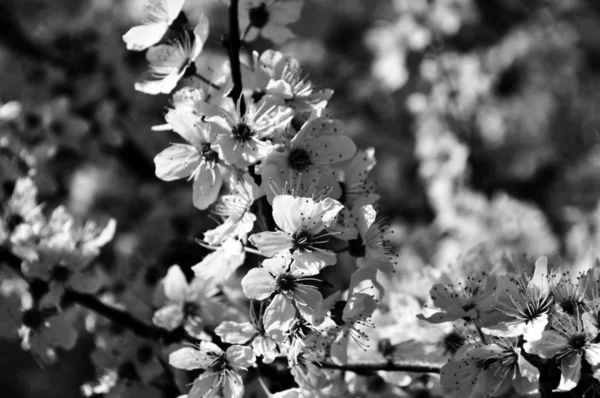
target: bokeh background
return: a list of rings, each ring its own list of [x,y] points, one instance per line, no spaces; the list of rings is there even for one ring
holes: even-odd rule
[[[330,113],[343,121],[347,132],[361,147],[375,147],[378,162],[373,174],[381,195],[381,209],[394,227],[394,242],[400,257],[398,283],[422,303],[429,287],[408,282],[444,270],[461,254],[483,242],[490,257],[504,250],[559,256],[572,269],[590,265],[598,254],[600,239],[600,2],[591,0],[306,0],[300,21],[292,27],[298,38],[279,48],[297,57],[314,83],[335,89]],[[168,96],[147,96],[132,90],[147,68],[143,54],[126,51],[120,36],[141,19],[144,0],[0,0],[0,107],[0,179],[5,182],[28,166],[35,165],[41,200],[50,206],[65,202],[73,213],[86,218],[116,217],[120,229],[111,249],[103,252],[103,267],[121,274],[122,282],[136,281],[136,292],[143,296],[141,285],[152,287],[172,263],[189,268],[207,253],[193,241],[214,224],[210,217],[193,208],[186,182],[165,184],[154,176],[153,158],[174,136],[149,130],[152,125],[161,124]],[[74,351],[62,354],[57,366],[41,367],[15,343],[0,342],[0,396],[10,398],[80,397],[80,386],[97,375],[90,359],[91,336],[83,337]],[[188,0],[185,8],[192,22],[201,10],[210,16],[211,34],[198,67],[209,74],[227,57],[219,42],[226,29],[226,9],[220,1]],[[261,51],[274,46],[268,41],[257,41],[246,48]],[[25,164],[6,160],[11,152],[20,153]]]

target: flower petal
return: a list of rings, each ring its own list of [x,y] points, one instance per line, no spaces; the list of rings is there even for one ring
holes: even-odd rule
[[[249,347],[238,345],[233,345],[226,349],[226,356],[229,363],[233,366],[241,368],[246,369],[254,364],[256,360],[256,358],[251,348]]]
[[[258,300],[263,300],[269,297],[276,289],[276,282],[274,277],[264,268],[255,268],[250,270],[242,280],[242,286],[244,293],[248,298]]]
[[[600,344],[591,344],[584,350],[585,352],[585,358],[586,360],[591,366],[595,367],[599,365],[600,363]]]
[[[123,40],[126,44],[127,49],[131,51],[142,51],[151,47],[156,44],[161,40],[168,29],[169,25],[165,20],[160,22],[132,27],[123,37]]]
[[[264,313],[263,320],[265,331],[268,337],[277,342],[282,343],[287,335],[296,318],[296,310],[291,300],[281,294],[278,293],[266,309]]]
[[[255,234],[249,237],[250,242],[260,251],[260,253],[267,257],[272,257],[277,254],[288,250],[293,247],[293,240],[291,236],[284,232],[278,231],[276,232],[263,232]]]
[[[182,305],[178,303],[167,305],[161,308],[155,312],[152,320],[154,324],[158,326],[166,329],[170,331],[175,329],[179,327],[183,322],[185,316]]]
[[[261,35],[266,38],[271,40],[276,44],[281,44],[294,38],[295,34],[288,28],[284,26],[272,24],[268,24],[268,25],[264,27],[261,31]]]
[[[157,177],[165,181],[171,181],[188,177],[193,173],[200,163],[200,156],[196,149],[190,145],[180,144],[174,144],[161,152],[154,158],[156,173]]]
[[[568,342],[567,338],[552,330],[543,331],[542,338],[539,340],[525,343],[523,347],[526,353],[534,354],[547,359],[551,358],[564,349],[568,347]]]
[[[554,391],[569,391],[576,387],[581,377],[581,353],[571,353],[564,357],[561,361],[561,377],[560,382],[558,386]]]
[[[214,355],[210,355],[208,354],[222,352],[217,346],[211,343],[202,342],[200,349],[189,347],[182,348],[174,352],[169,355],[169,364],[175,368],[187,370],[200,369],[207,369],[214,360]]]
[[[163,280],[163,286],[165,295],[168,299],[177,303],[184,303],[188,292],[188,283],[184,274],[181,269],[178,265],[172,265],[169,269],[166,275]]]
[[[249,322],[240,323],[232,321],[224,321],[215,329],[215,333],[220,337],[222,341],[231,344],[244,344],[257,335],[257,331],[253,324]]]
[[[216,201],[223,181],[223,176],[219,167],[211,167],[205,162],[203,160],[200,164],[198,172],[195,177],[193,185],[193,202],[195,207],[201,210],[205,209]]]

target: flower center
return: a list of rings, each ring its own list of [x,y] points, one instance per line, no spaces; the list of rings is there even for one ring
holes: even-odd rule
[[[23,217],[19,214],[11,214],[7,216],[6,221],[6,225],[9,231],[11,232],[15,230],[17,226],[21,224],[25,221]]]
[[[302,251],[307,249],[311,244],[313,238],[309,230],[303,227],[302,227],[292,235],[293,243],[293,250],[298,250]]]
[[[249,10],[249,14],[250,24],[255,27],[259,28],[263,28],[268,22],[270,17],[265,3],[261,3],[260,5]]]
[[[258,103],[266,94],[266,92],[262,91],[253,91],[252,96],[251,96],[254,103]]]
[[[569,345],[572,349],[577,350],[583,349],[585,346],[587,342],[586,337],[584,334],[578,334],[576,335],[571,337],[569,341]]]
[[[32,329],[38,329],[43,323],[43,318],[41,312],[35,309],[29,309],[23,313],[21,318],[23,325],[24,325]]]
[[[525,307],[521,309],[521,317],[528,321],[532,321],[536,319],[541,315],[545,313],[549,310],[552,299],[548,296],[543,297],[537,297],[532,299],[528,299]]]
[[[306,170],[312,163],[310,154],[304,149],[300,148],[295,148],[290,151],[288,158],[288,163],[291,168],[299,172]]]
[[[250,140],[255,134],[255,133],[247,124],[243,123],[239,123],[239,124],[234,127],[233,126],[232,133],[237,140],[243,143],[250,141]]]
[[[343,312],[344,308],[346,305],[347,301],[343,300],[339,300],[341,301],[337,301],[331,309],[330,312],[331,319],[337,324],[335,325],[342,326],[346,324],[343,320]]]
[[[443,340],[443,344],[446,352],[451,353],[456,353],[460,347],[462,347],[465,343],[465,338],[460,334],[454,331],[445,336]]]
[[[218,153],[212,149],[211,144],[209,143],[203,143],[201,146],[200,151],[201,155],[207,162],[212,163],[216,163],[218,159]]]
[[[362,239],[359,235],[356,239],[353,239],[348,241],[349,251],[350,256],[357,258],[360,258],[365,257],[366,253],[366,248]],[[344,214],[341,211],[340,214]]]
[[[183,76],[184,78],[188,78],[195,75],[197,71],[197,68],[195,63],[190,61],[189,59],[185,59],[187,60],[182,64],[182,68],[184,68],[184,72]]]
[[[561,308],[568,314],[571,315],[575,315],[575,313],[577,308],[581,308],[584,304],[583,302],[574,300],[575,299],[568,299],[560,303]]]
[[[64,283],[68,280],[71,273],[70,269],[64,266],[58,264],[53,266],[50,275],[50,279],[55,281],[57,282]]]
[[[285,273],[279,276],[278,275],[276,282],[277,290],[283,292],[288,292],[292,291],[295,287],[296,285],[296,281],[293,275],[292,275],[288,273]]]
[[[196,316],[199,312],[200,308],[198,304],[194,302],[186,302],[183,307],[183,311],[186,317],[192,317]]]
[[[225,354],[220,354],[222,355],[217,356],[213,362],[212,362],[210,367],[211,369],[212,370],[216,372],[220,372],[224,371],[227,367],[227,360]]]

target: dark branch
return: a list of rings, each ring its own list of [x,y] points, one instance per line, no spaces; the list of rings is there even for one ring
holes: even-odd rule
[[[188,334],[182,329],[178,329],[171,331],[152,325],[147,324],[134,317],[129,313],[108,305],[104,303],[94,296],[77,292],[69,289],[65,291],[64,299],[67,304],[77,304],[85,308],[95,312],[117,324],[122,325],[140,337],[153,340],[178,341],[184,340],[191,343],[195,344],[199,343],[199,340]],[[22,260],[4,247],[0,247],[0,263],[5,263],[15,272],[25,280],[27,281],[21,270],[21,266]]]
[[[222,88],[220,86],[213,83],[207,78],[203,76],[198,73],[195,73],[193,76],[205,83],[214,89],[219,90]]]
[[[440,373],[441,364],[424,362],[415,360],[404,360],[406,361],[386,362],[369,362],[354,364],[337,365],[337,364],[326,362],[321,363],[321,368],[351,371],[359,374],[375,372],[376,371],[399,371],[421,373]]]
[[[233,100],[237,102],[240,98],[243,86],[242,83],[240,57],[240,49],[241,45],[240,36],[238,14],[238,6],[239,0],[231,0],[229,10],[229,36],[227,41],[228,43],[228,52],[230,63],[233,86],[233,88],[230,94]]]
[[[188,334],[181,328],[171,331],[152,325],[148,325],[132,316],[131,314],[107,305],[94,296],[77,292],[72,290],[67,290],[64,295],[67,302],[76,304],[93,311],[116,323],[125,327],[140,337],[153,340],[170,342],[183,340],[198,345],[199,340]],[[441,364],[413,360],[391,362],[370,362],[354,364],[339,365],[327,362],[321,363],[321,368],[350,371],[360,374],[369,373],[377,371],[400,371],[422,373],[440,373]],[[22,260],[4,247],[0,247],[0,263],[5,263],[18,274],[23,276],[20,268]]]

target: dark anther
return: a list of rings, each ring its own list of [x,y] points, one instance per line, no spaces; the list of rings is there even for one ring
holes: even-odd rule
[[[263,28],[268,22],[270,16],[265,3],[261,3],[260,5],[249,10],[249,14],[250,24],[255,27],[259,28]]]
[[[306,170],[312,163],[310,155],[305,149],[299,148],[295,148],[290,151],[288,158],[288,162],[291,168],[299,172]]]

